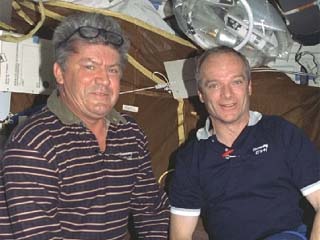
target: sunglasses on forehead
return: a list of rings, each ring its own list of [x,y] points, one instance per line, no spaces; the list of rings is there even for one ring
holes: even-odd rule
[[[114,45],[115,46],[119,47],[123,44],[124,40],[122,36],[120,34],[100,28],[97,28],[89,26],[82,26],[78,28],[73,32],[65,39],[61,42],[59,43],[59,47],[67,42],[71,37],[77,33],[78,33],[81,38],[89,40],[94,39],[98,37],[102,37],[103,38],[105,43]]]

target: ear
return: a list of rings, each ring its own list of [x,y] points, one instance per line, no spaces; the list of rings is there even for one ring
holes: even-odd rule
[[[203,94],[202,96],[201,90],[198,89],[197,91],[199,98],[202,103],[204,103]]]
[[[64,81],[63,71],[61,67],[58,63],[55,62],[53,66],[53,73],[55,77],[57,83],[61,85],[62,83],[63,85]]]
[[[249,80],[248,88],[249,94],[250,97],[252,94],[252,83],[251,85],[252,81],[253,80]]]

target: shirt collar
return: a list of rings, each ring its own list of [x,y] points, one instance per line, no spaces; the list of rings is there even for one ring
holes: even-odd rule
[[[211,124],[211,122],[210,117],[208,117],[205,122],[205,126],[202,128],[198,129],[198,130],[196,133],[197,140],[205,140],[209,138],[209,137],[213,135],[212,132],[213,132],[211,128],[210,130]],[[253,126],[257,124],[261,119],[262,118],[262,114],[260,112],[254,111],[249,111],[249,121],[248,126]]]
[[[62,122],[67,125],[76,124],[81,124],[82,120],[79,118],[71,111],[69,109],[58,96],[58,91],[56,90],[55,89],[49,97],[47,103],[48,109],[56,115],[60,120]],[[125,123],[127,122],[125,118],[118,112],[114,109],[113,108],[105,118],[107,120],[106,123],[118,124],[119,123]]]

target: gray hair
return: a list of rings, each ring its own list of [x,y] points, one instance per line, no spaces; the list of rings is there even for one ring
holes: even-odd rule
[[[202,79],[201,72],[200,74],[201,67],[204,62],[209,56],[213,56],[223,54],[234,54],[234,55],[239,57],[245,67],[245,72],[247,80],[250,81],[251,79],[251,68],[249,62],[245,56],[239,52],[230,47],[224,46],[217,46],[204,51],[201,56],[197,58],[196,63],[196,67],[195,76],[197,83],[198,88],[200,88],[200,86]]]
[[[110,31],[119,35],[123,38],[123,43],[119,46],[115,45],[111,43],[107,43],[119,52],[120,56],[120,63],[122,70],[126,63],[127,59],[127,55],[130,45],[129,41],[122,31],[122,30],[118,22],[111,17],[96,13],[78,13],[67,17],[57,26],[53,34],[54,56],[56,62],[64,69],[65,69],[68,56],[75,51],[75,47],[73,43],[76,41],[78,41],[95,44],[106,44],[105,38],[101,36],[91,39],[82,38],[76,30],[84,26],[88,26],[99,29],[103,29],[107,31]]]

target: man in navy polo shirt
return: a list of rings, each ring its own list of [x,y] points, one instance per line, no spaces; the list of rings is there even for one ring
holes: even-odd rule
[[[246,58],[238,52],[230,48],[221,46],[206,51],[198,60],[196,74],[199,98],[205,105],[209,115],[204,128],[198,130],[196,138],[188,143],[177,155],[176,166],[169,195],[171,203],[171,226],[170,237],[175,240],[186,239],[191,239],[200,214],[204,217],[210,239],[219,240],[250,240],[263,239],[273,240],[306,239],[306,226],[302,224],[302,211],[299,206],[299,202],[304,195],[316,211],[310,239],[315,240],[320,240],[320,175],[320,155],[316,148],[301,130],[287,121],[277,116],[268,116],[249,110],[249,98],[251,94],[250,67]]]

